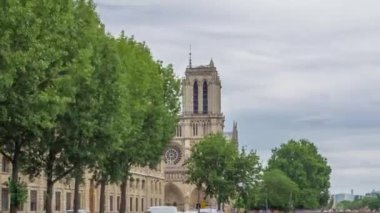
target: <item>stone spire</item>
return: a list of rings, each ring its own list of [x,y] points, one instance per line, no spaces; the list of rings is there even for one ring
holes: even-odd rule
[[[209,66],[212,67],[214,67],[214,63],[212,58],[211,58]]]
[[[234,142],[237,149],[239,146],[238,135],[237,122],[235,121],[234,120],[233,125],[232,138],[231,138],[233,142],[233,144]]]
[[[189,57],[189,68],[192,68],[192,61],[191,54],[192,56],[191,49],[191,45],[190,43]]]

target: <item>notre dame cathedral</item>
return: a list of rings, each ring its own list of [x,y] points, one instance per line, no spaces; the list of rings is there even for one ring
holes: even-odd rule
[[[185,72],[185,76],[182,82],[182,112],[179,123],[176,130],[176,134],[172,141],[170,147],[164,152],[164,163],[165,185],[164,200],[166,205],[175,205],[181,211],[194,210],[198,200],[198,191],[194,185],[185,184],[185,179],[186,169],[183,165],[184,161],[191,155],[191,148],[206,135],[212,133],[223,132],[225,118],[221,110],[221,82],[216,68],[211,58],[209,65],[192,67],[191,60]],[[233,139],[238,144],[237,124],[234,122],[233,127],[233,131],[229,133],[225,133],[226,137]],[[216,202],[210,199],[203,202],[212,207],[216,207]]]

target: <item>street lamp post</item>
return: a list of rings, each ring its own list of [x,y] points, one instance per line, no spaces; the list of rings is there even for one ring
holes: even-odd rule
[[[266,207],[265,212],[267,213],[268,209],[268,193],[266,189],[266,196],[265,203]]]
[[[292,192],[290,192],[289,203],[289,212],[291,212],[292,208]]]

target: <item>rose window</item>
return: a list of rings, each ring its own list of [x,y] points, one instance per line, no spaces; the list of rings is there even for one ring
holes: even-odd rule
[[[174,165],[178,163],[180,161],[181,157],[181,152],[179,148],[177,147],[170,147],[170,148],[166,150],[164,157],[166,163],[170,165]]]

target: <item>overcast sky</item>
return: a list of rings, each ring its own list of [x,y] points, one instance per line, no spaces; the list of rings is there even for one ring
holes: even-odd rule
[[[213,58],[222,81],[222,109],[226,117],[226,131],[231,130],[233,119],[238,122],[240,144],[257,150],[264,164],[271,153],[271,149],[292,138],[296,139],[307,138],[316,144],[322,155],[326,157],[333,170],[331,193],[349,193],[352,188],[356,194],[363,194],[375,189],[380,191],[380,0],[283,0],[279,1],[267,0],[228,1],[224,0],[95,0],[100,16],[108,31],[117,36],[122,29],[129,35],[134,35],[135,39],[146,42],[155,58],[174,65],[177,75],[182,77],[188,62],[189,43],[192,45],[193,65],[205,65]]]

